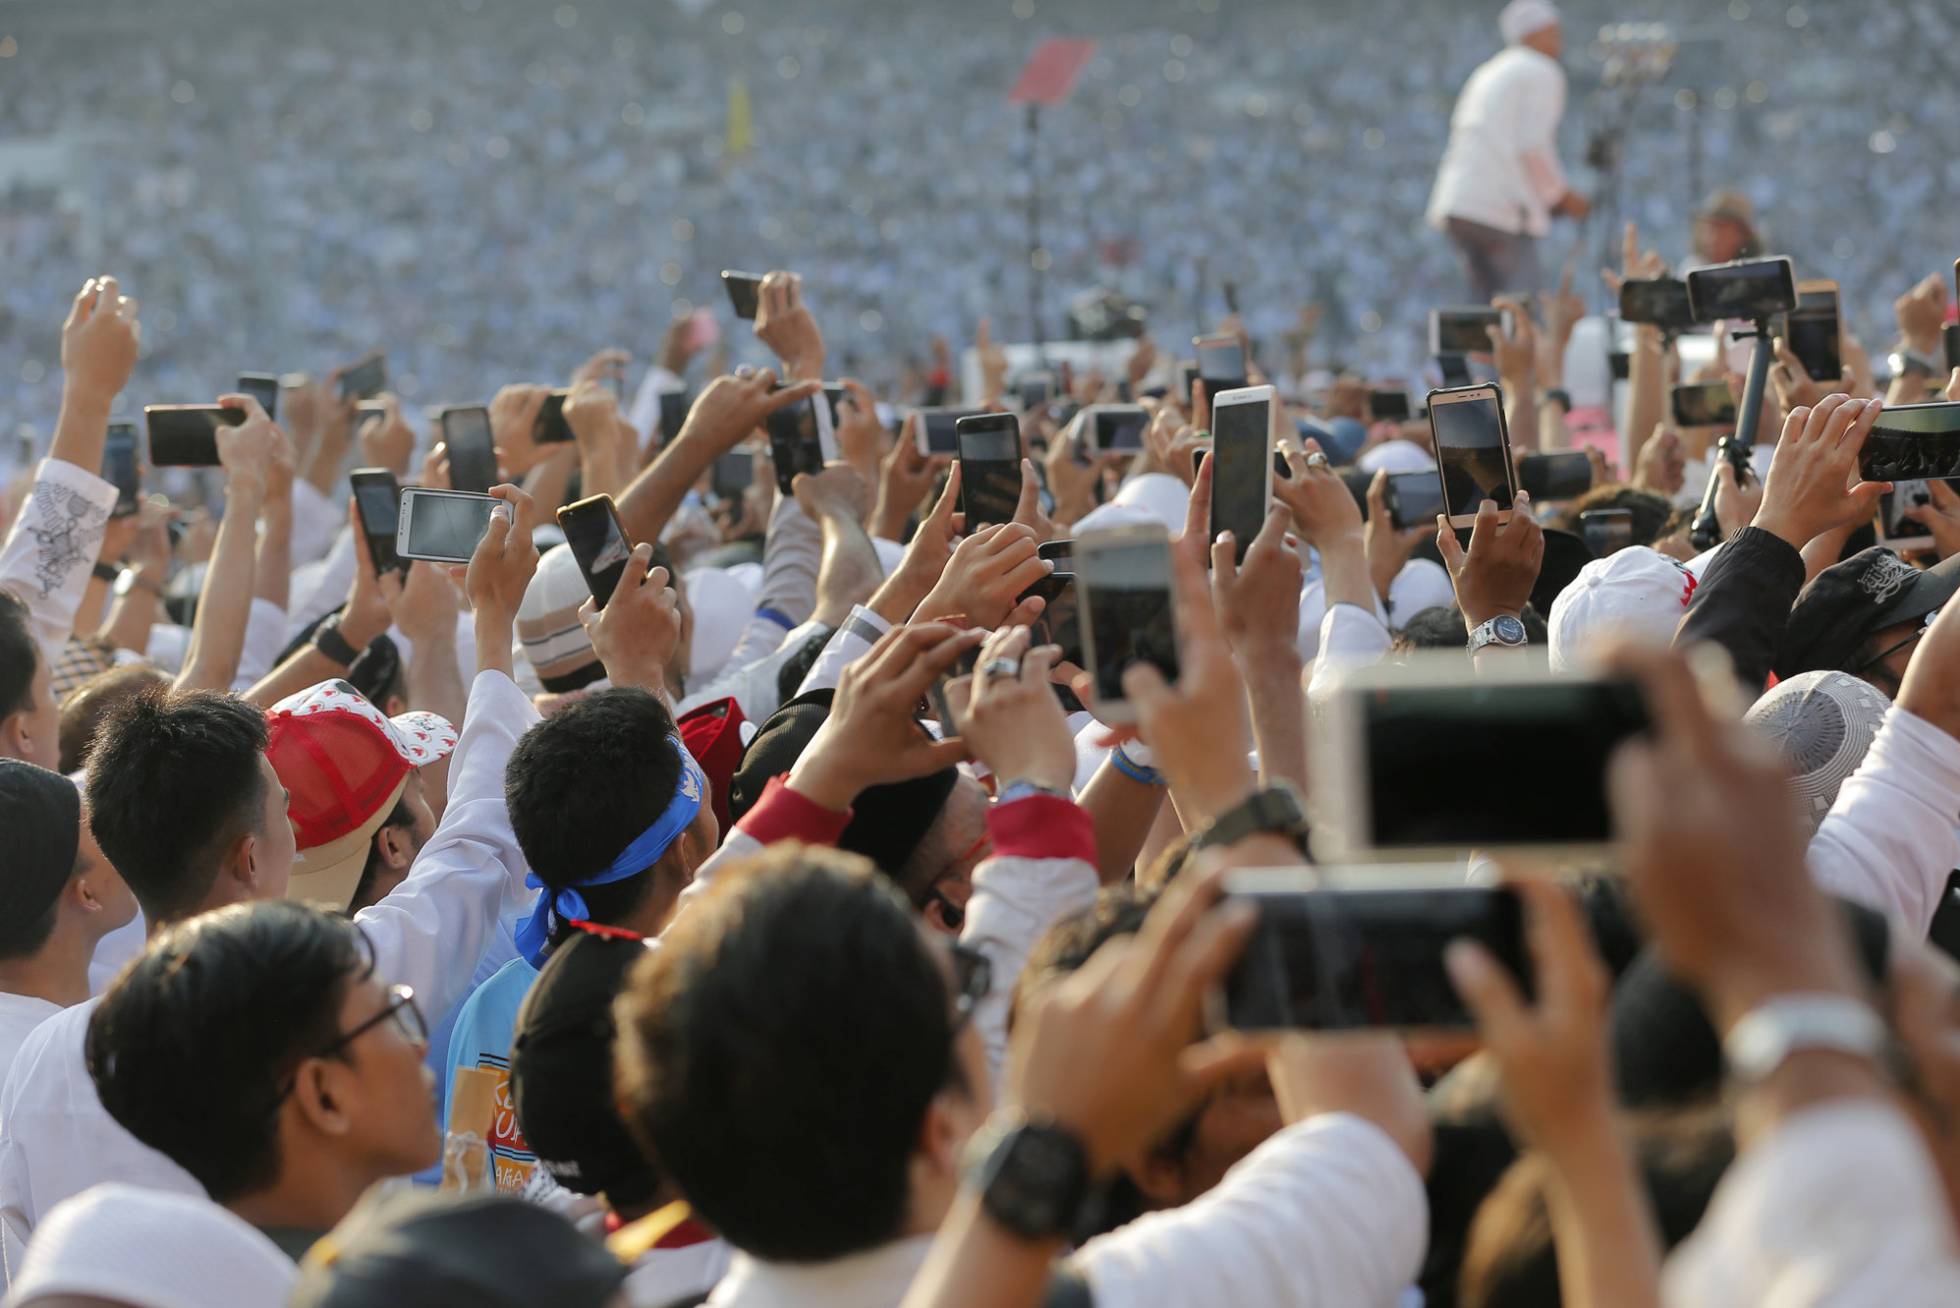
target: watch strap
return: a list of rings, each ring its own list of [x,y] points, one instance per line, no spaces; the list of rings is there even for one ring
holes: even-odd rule
[[[1869,1005],[1841,994],[1799,993],[1774,996],[1750,1011],[1732,1026],[1723,1041],[1723,1053],[1733,1075],[1746,1084],[1759,1083],[1775,1072],[1790,1055],[1803,1050],[1826,1050],[1885,1064],[1891,1039],[1886,1025]]]
[[[1289,786],[1279,783],[1255,793],[1217,818],[1191,841],[1194,848],[1210,848],[1228,846],[1256,834],[1277,834],[1299,842],[1307,830],[1304,811],[1297,797]]]
[[[1013,1113],[989,1121],[969,1142],[961,1162],[965,1184],[977,1193],[988,1216],[1013,1235],[1030,1240],[1072,1239],[1091,1196],[1092,1187],[1087,1152],[1074,1132],[1056,1123],[1030,1121]]]
[[[1506,648],[1518,648],[1528,643],[1528,634],[1524,631],[1521,620],[1510,615],[1500,614],[1481,623],[1471,632],[1468,643],[1468,651],[1473,655],[1487,646],[1495,645]],[[1499,634],[1500,623],[1516,623],[1519,629],[1519,639],[1509,640]]]
[[[340,633],[338,617],[330,617],[319,624],[315,629],[310,642],[322,655],[343,666],[351,666],[361,653]]]
[[[93,566],[91,571],[93,578],[113,585],[121,574],[120,569],[107,562],[98,561]]]

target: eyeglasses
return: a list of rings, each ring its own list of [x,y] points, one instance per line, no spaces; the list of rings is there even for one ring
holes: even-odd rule
[[[415,1000],[413,988],[405,984],[396,984],[387,989],[388,1001],[381,1010],[349,1031],[340,1034],[330,1043],[308,1054],[306,1058],[333,1058],[359,1037],[383,1023],[392,1022],[401,1036],[411,1044],[425,1047],[429,1040],[428,1025]],[[291,1094],[297,1083],[297,1069],[281,1085],[269,1107],[274,1110]]]
[[[957,1034],[970,1020],[979,1003],[991,991],[992,967],[988,957],[976,950],[954,942],[950,947],[953,972],[953,1029]]]
[[[1916,631],[1896,642],[1879,653],[1853,669],[1853,675],[1860,675],[1879,665],[1888,657],[1923,637],[1930,629],[1940,612],[1938,607],[1925,614],[1922,624]]]

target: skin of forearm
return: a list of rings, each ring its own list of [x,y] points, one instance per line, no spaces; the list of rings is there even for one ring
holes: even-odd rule
[[[145,590],[132,588],[126,594],[116,597],[98,634],[98,638],[111,644],[114,648],[142,652],[147,650],[151,631],[159,612],[159,599]]]
[[[252,686],[243,696],[246,701],[267,709],[287,696],[324,681],[345,676],[348,667],[338,663],[311,645],[306,645]]]
[[[883,578],[882,570],[874,547],[860,524],[847,516],[826,511],[821,518],[823,546],[817,582],[813,619],[835,629],[847,619],[853,607],[869,599]]]
[[[258,519],[264,492],[234,485],[228,490],[226,508],[204,577],[183,670],[176,683],[176,689],[230,690],[242,653],[253,590]]]
[[[100,473],[113,396],[100,394],[80,387],[65,387],[48,457],[69,463],[92,473]]]
[[[256,595],[283,610],[288,607],[291,569],[291,544],[293,521],[290,499],[282,502],[269,502],[263,515],[258,537],[254,575]]]
[[[1033,1308],[1044,1300],[1051,1264],[1063,1247],[1060,1241],[1031,1242],[1004,1231],[985,1214],[976,1195],[963,1187],[934,1239],[927,1260],[902,1301],[901,1308]]]
[[[92,575],[85,587],[82,598],[77,608],[72,628],[77,633],[97,630],[103,623],[103,614],[108,605],[111,592],[110,584]]]
[[[1527,375],[1502,379],[1501,384],[1507,399],[1507,423],[1512,449],[1533,452],[1541,451],[1538,418],[1536,377]]]
[[[547,458],[542,460],[529,471],[524,482],[524,489],[541,508],[554,512],[565,504],[570,480],[571,462],[564,459]],[[599,489],[591,489],[586,494],[599,494]]]
[[[1123,774],[1106,758],[1077,799],[1080,806],[1091,815],[1096,836],[1098,880],[1105,886],[1121,883],[1137,865],[1156,823],[1165,795],[1164,788],[1139,782]]]
[[[318,437],[309,450],[304,465],[303,479],[320,491],[322,495],[331,497],[334,493],[348,443],[349,429],[342,423],[336,431],[336,424],[330,421],[322,427]]]
[[[1353,604],[1371,613],[1376,610],[1376,595],[1362,537],[1358,531],[1349,536],[1343,536],[1321,543],[1320,552],[1326,601],[1329,607],[1341,603]]]
[[[617,499],[616,507],[629,538],[636,541],[656,541],[693,486],[711,466],[717,452],[713,441],[697,432],[691,433],[684,428],[633,481]]]
[[[502,612],[486,607],[478,607],[474,612],[474,631],[477,654],[477,672],[498,671],[510,677],[513,673],[512,645],[516,611]]]
[[[1541,1151],[1549,1165],[1547,1204],[1558,1261],[1562,1300],[1576,1308],[1654,1308],[1658,1303],[1662,1251],[1654,1217],[1641,1186],[1630,1148],[1607,1106],[1602,1104],[1569,1138]]]
[[[453,633],[446,638],[427,635],[413,643],[413,656],[406,671],[406,690],[411,708],[435,713],[460,728],[466,714],[467,696],[457,661],[456,644]],[[446,807],[449,755],[423,767],[424,793],[436,819],[440,820]]]
[[[1564,411],[1557,404],[1540,404],[1535,409],[1538,422],[1541,448],[1547,451],[1563,451],[1571,448],[1570,435]]]
[[[1638,467],[1641,452],[1662,420],[1666,382],[1666,371],[1659,332],[1651,327],[1643,326],[1637,329],[1635,346],[1630,357],[1628,402],[1624,448],[1626,469]]]
[[[1262,786],[1283,780],[1302,796],[1309,795],[1305,699],[1301,681],[1303,665],[1296,644],[1289,642],[1242,653],[1239,662],[1246,685]]]

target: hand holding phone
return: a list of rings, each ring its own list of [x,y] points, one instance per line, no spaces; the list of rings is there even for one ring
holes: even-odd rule
[[[736,317],[751,321],[757,316],[763,276],[756,274],[723,269],[720,276]]]
[[[655,564],[655,546],[644,542],[623,556],[615,569],[613,587],[604,600],[595,595],[590,607],[581,605],[580,619],[612,685],[679,694],[675,681],[668,674],[680,641],[682,622],[678,595],[667,566]]]
[[[984,526],[1013,522],[1018,509],[1022,488],[1021,443],[1018,417],[1010,413],[993,413],[960,418],[956,425],[961,475],[961,509],[965,516],[965,531],[970,535]]]
[[[250,372],[238,373],[236,389],[238,393],[248,395],[257,400],[269,419],[277,421],[280,384],[277,374]]]
[[[1242,562],[1263,525],[1272,499],[1273,421],[1276,393],[1271,385],[1227,391],[1217,396],[1212,405],[1213,469],[1211,485],[1211,534],[1213,541],[1227,531],[1234,535],[1236,561]]]
[[[397,557],[467,565],[495,515],[501,514],[509,521],[512,510],[504,501],[486,494],[412,486],[402,488],[395,548]]]
[[[1428,416],[1438,460],[1438,475],[1450,526],[1460,528],[1474,525],[1481,504],[1488,499],[1497,505],[1500,523],[1506,522],[1517,490],[1515,469],[1499,388],[1493,384],[1431,390],[1428,396]]]
[[[587,582],[596,608],[603,610],[624,576],[632,549],[610,495],[599,494],[559,508],[556,518]]]
[[[338,392],[342,399],[369,400],[380,394],[387,387],[387,372],[385,355],[378,352],[342,370],[339,375]]]
[[[779,491],[786,496],[794,495],[793,484],[797,475],[820,473],[826,463],[838,458],[830,420],[828,403],[820,390],[769,413],[765,421]]]

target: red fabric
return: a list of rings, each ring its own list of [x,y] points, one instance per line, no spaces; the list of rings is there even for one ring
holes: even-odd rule
[[[290,795],[289,810],[298,850],[319,847],[358,829],[384,804],[412,769],[377,727],[352,713],[326,712],[304,716],[276,713],[268,716],[268,757]]]
[[[993,856],[1036,859],[1074,859],[1096,865],[1097,854],[1093,821],[1087,811],[1069,799],[1045,795],[1032,795],[1009,803],[992,805],[986,821],[993,838]]]
[[[761,797],[738,824],[739,829],[765,846],[789,840],[821,845],[834,845],[850,822],[853,810],[836,811],[826,808],[789,787],[784,777],[778,776],[769,780]]]
[[[1052,38],[1042,42],[1034,51],[1009,94],[1010,103],[1059,104],[1068,98],[1083,68],[1095,52],[1096,41],[1085,39]]]
[[[679,1224],[653,1246],[657,1249],[673,1249],[697,1245],[717,1238],[716,1233],[704,1223],[694,1218],[688,1218]]]
[[[741,728],[747,721],[736,700],[731,697],[703,705],[682,716],[677,723],[684,744],[708,777],[711,789],[710,804],[718,823],[718,830],[725,835],[733,825],[728,804],[728,795],[743,752]]]

